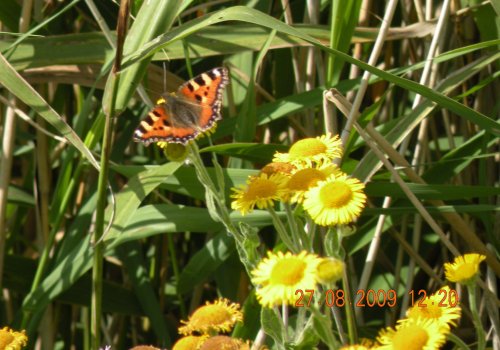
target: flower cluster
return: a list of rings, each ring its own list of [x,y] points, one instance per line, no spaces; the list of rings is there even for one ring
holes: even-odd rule
[[[457,301],[442,305],[443,294],[451,295],[449,286],[443,286],[439,291],[427,297],[422,303],[417,303],[407,311],[407,318],[401,319],[394,328],[389,327],[380,331],[377,338],[377,343],[346,346],[341,350],[390,350],[405,349],[436,350],[441,349],[446,342],[446,337],[450,332],[452,326],[456,326],[461,316],[461,308]],[[444,263],[445,276],[449,281],[462,283],[471,286],[477,277],[480,263],[486,258],[482,255],[473,253],[463,255],[456,258],[453,263]],[[472,313],[476,311],[476,307],[471,307]],[[475,299],[470,301],[475,304]],[[424,307],[418,305],[426,305]]]
[[[264,167],[259,175],[250,177],[245,185],[233,189],[233,196],[232,209],[238,210],[244,215],[252,211],[255,207],[262,209],[271,207],[275,201],[280,201],[300,204],[317,225],[328,226],[352,223],[360,214],[366,202],[366,196],[363,191],[364,186],[359,180],[350,177],[339,169],[332,161],[342,156],[342,148],[338,136],[324,135],[320,137],[303,139],[292,145],[288,153],[276,153],[272,163]]]
[[[441,291],[445,290],[449,291],[449,286],[444,286],[437,292],[428,297],[423,302],[427,307],[418,306],[421,304],[416,304],[407,311],[407,317],[398,321],[395,327],[388,327],[380,331],[375,342],[367,340],[357,345],[344,346],[341,350],[393,350],[404,349],[427,350],[439,350],[446,342],[446,337],[450,332],[451,326],[455,326],[461,315],[461,309],[459,305],[437,306],[442,299]]]
[[[461,316],[461,307],[453,303],[440,305],[443,290],[450,292],[449,286],[444,286],[437,292],[427,297],[422,303],[425,307],[419,306],[420,303],[416,304],[407,311],[407,318],[399,320],[395,328],[389,327],[380,331],[377,340],[380,345],[376,348],[383,350],[406,348],[416,345],[415,349],[439,349],[446,343],[446,335],[450,333],[451,326],[455,326],[458,320]]]
[[[343,262],[332,258],[321,258],[316,255],[304,251],[298,254],[277,252],[277,253],[268,252],[268,256],[252,271],[252,282],[260,287],[256,293],[258,301],[266,308],[284,304],[293,304],[297,297],[295,293],[297,289],[315,289],[318,283],[329,284],[342,277],[344,266]],[[449,286],[443,286],[438,291],[410,308],[407,312],[407,317],[398,321],[395,327],[390,327],[380,330],[375,341],[368,339],[362,339],[359,344],[345,345],[340,350],[395,350],[404,349],[427,350],[440,350],[445,343],[452,326],[456,326],[461,316],[461,308],[457,300],[448,304],[441,305],[443,291],[451,295]],[[197,309],[179,329],[179,333],[185,335],[174,345],[173,350],[195,349],[199,350],[220,349],[234,349],[245,350],[250,349],[250,342],[217,334],[221,332],[229,332],[237,322],[241,322],[243,317],[238,304],[231,303],[226,299],[220,299],[212,303],[208,303]],[[466,254],[456,258],[453,263],[445,263],[446,279],[470,284],[477,276],[480,262],[486,258],[478,254]]]
[[[242,261],[250,274],[252,282],[256,287],[256,299],[265,308],[276,308],[264,311],[279,314],[278,306],[283,306],[281,315],[283,330],[289,327],[287,305],[296,305],[298,297],[297,290],[323,290],[320,284],[335,289],[335,283],[339,278],[347,279],[344,262],[333,257],[345,257],[342,242],[347,227],[331,227],[348,224],[358,219],[366,203],[367,198],[364,192],[364,186],[359,180],[349,176],[336,166],[336,161],[343,153],[338,136],[325,135],[320,137],[303,139],[292,145],[288,153],[276,153],[272,162],[261,169],[260,173],[249,177],[245,184],[233,189],[231,208],[247,215],[257,208],[268,210],[281,242],[276,245],[275,252],[268,252],[266,257],[259,261],[255,248],[260,243],[257,235],[247,235],[247,230],[239,230],[233,223],[225,206],[223,186],[218,189],[210,180],[199,157],[192,158],[200,179],[222,213],[220,217],[229,232],[233,234],[241,251],[246,254]],[[375,340],[366,340],[358,344],[344,344],[341,349],[348,350],[399,349],[426,350],[437,350],[443,347],[453,327],[459,322],[462,311],[458,301],[444,306],[440,304],[444,289],[449,296],[457,295],[445,286],[422,302],[426,307],[415,306],[408,310],[405,318],[398,321],[395,326],[381,329]],[[242,317],[237,307],[223,299],[199,308],[178,330],[184,337],[175,344],[174,349],[247,349],[250,343],[220,334],[231,330],[235,322],[241,321]],[[485,258],[477,254],[467,254],[443,266],[447,280],[466,284],[470,293],[469,304],[478,336],[478,348],[484,348],[485,337],[475,303],[475,283],[479,263]],[[283,211],[278,215],[274,209],[278,201]],[[319,257],[314,251],[324,252],[328,257]],[[328,229],[318,229],[317,225],[329,227]],[[259,347],[258,338],[253,345]],[[284,246],[288,251],[282,252]]]

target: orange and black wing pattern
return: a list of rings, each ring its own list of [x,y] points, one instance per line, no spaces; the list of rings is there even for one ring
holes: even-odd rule
[[[214,68],[184,83],[178,90],[175,96],[168,95],[158,101],[158,103],[141,122],[134,133],[134,140],[148,143],[161,141],[185,144],[215,126],[216,122],[221,119],[220,110],[221,110],[223,89],[228,84],[228,71],[224,68]]]

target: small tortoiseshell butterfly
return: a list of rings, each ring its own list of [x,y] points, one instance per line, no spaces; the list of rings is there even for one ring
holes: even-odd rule
[[[217,121],[221,119],[220,111],[222,103],[222,92],[228,81],[228,72],[226,68],[214,68],[188,81],[180,86],[176,94],[165,94],[157,101],[157,105],[149,112],[147,117],[141,121],[134,133],[134,141],[140,141],[148,145],[152,142],[163,141],[167,142],[185,144],[214,127]]]

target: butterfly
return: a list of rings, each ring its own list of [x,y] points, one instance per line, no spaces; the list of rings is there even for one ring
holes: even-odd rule
[[[165,141],[164,142],[186,144],[215,126],[217,121],[222,118],[220,113],[222,102],[222,94],[225,87],[228,83],[228,70],[222,67],[209,70],[182,84],[176,93],[162,95],[155,106],[141,122],[134,132],[133,140],[137,142],[142,142],[148,145],[152,142]]]

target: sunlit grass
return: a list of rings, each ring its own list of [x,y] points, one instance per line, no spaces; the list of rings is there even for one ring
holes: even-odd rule
[[[408,340],[399,334],[417,334],[416,345],[468,349],[492,347],[491,322],[500,298],[487,290],[487,279],[500,276],[498,257],[498,168],[495,163],[498,144],[498,32],[495,9],[489,2],[461,8],[453,1],[442,28],[437,24],[447,1],[438,1],[429,9],[398,5],[391,17],[390,2],[373,2],[368,9],[361,0],[346,2],[259,1],[258,5],[238,6],[230,1],[198,2],[141,1],[131,4],[120,75],[112,75],[119,4],[110,1],[48,2],[30,7],[29,2],[3,0],[0,9],[0,102],[3,108],[0,120],[0,305],[0,327],[27,335],[29,349],[41,342],[44,348],[98,348],[92,341],[118,349],[147,344],[170,349],[181,337],[177,330],[197,308],[221,297],[240,304],[244,322],[209,332],[194,340],[198,343],[228,333],[242,349],[261,344],[277,350],[289,345],[337,349],[350,344],[369,349],[375,345],[360,338],[382,341],[385,349]],[[214,133],[197,141],[176,161],[169,161],[161,148],[132,142],[132,133],[156,100],[193,76],[218,66],[228,67],[231,80],[225,91],[221,119]],[[343,275],[328,282],[310,282],[318,288],[306,293],[307,286],[297,286],[302,308],[288,298],[260,294],[265,286],[252,282],[252,273],[268,254],[298,254],[304,250],[320,258],[335,258]],[[470,302],[465,289],[453,283],[445,291],[460,297],[461,319],[453,322],[452,334],[433,334],[426,345],[426,334],[440,327],[427,321],[405,321],[407,312],[420,297],[436,295],[446,283],[444,264],[467,252],[486,256],[467,291],[478,304]],[[295,162],[280,179],[279,196],[247,198],[236,206],[233,188],[245,188],[245,183],[273,176],[262,168],[277,156],[295,154],[297,146],[322,135],[339,135],[334,144],[343,148],[319,160]],[[286,181],[304,163],[319,178],[286,187]],[[97,252],[102,248],[103,273],[95,273],[95,231],[104,233]],[[335,208],[350,201],[341,220],[333,220],[325,204]],[[336,167],[326,180],[319,175],[333,161]],[[109,122],[109,154],[104,148],[106,117]],[[98,179],[105,164],[110,174],[101,180],[98,201]],[[91,311],[91,293],[103,300]],[[90,314],[103,316],[97,328]],[[464,331],[474,326],[480,339]],[[300,153],[317,153],[309,144]],[[14,340],[9,330],[0,341]],[[387,32],[379,30],[383,22],[389,25]],[[433,40],[438,49],[429,55]],[[259,306],[262,299],[274,301]],[[274,300],[287,300],[276,306]]]

